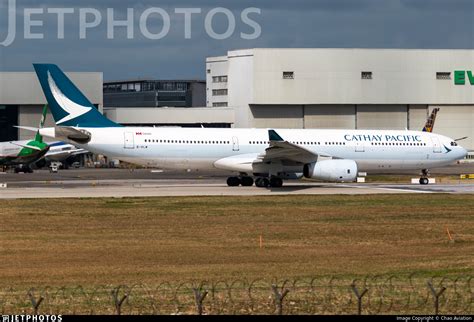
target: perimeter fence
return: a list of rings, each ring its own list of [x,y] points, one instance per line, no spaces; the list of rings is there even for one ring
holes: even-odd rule
[[[207,314],[211,315],[232,314],[319,314],[395,314],[400,315],[423,314],[474,314],[474,285],[473,276],[420,278],[414,274],[409,276],[370,276],[353,279],[338,277],[323,277],[277,280],[255,280],[237,279],[233,280],[172,283],[167,282],[153,285],[142,283],[131,285],[106,285],[95,287],[50,287],[23,289],[19,288],[0,288],[0,311],[4,314],[133,314],[169,315],[174,314]]]

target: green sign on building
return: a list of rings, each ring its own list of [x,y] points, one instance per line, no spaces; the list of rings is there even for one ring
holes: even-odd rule
[[[468,71],[460,70],[454,72],[454,79],[455,85],[465,85],[466,83],[466,72],[468,77],[470,85],[474,85],[474,77],[472,71]]]

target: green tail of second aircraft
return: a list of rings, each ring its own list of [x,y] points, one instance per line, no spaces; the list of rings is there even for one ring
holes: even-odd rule
[[[43,108],[42,117],[39,124],[39,129],[43,128],[45,123],[46,118],[48,110],[48,106],[46,103]],[[43,143],[43,138],[41,134],[40,136],[39,130],[38,130],[35,137],[35,141],[41,143]]]

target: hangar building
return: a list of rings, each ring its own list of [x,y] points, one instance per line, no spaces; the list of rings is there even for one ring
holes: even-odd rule
[[[430,111],[437,106],[441,108],[435,127],[435,132],[454,138],[470,137],[461,144],[474,152],[474,50],[367,49],[250,49],[229,51],[226,56],[208,58],[206,63],[207,83],[207,107],[231,106],[235,109],[235,127],[276,128],[338,128],[361,129],[400,129],[421,130]]]
[[[67,73],[93,103],[113,121],[126,125],[231,127],[277,128],[300,128],[403,129],[421,130],[430,111],[437,106],[441,108],[434,131],[455,138],[469,137],[460,143],[474,154],[474,50],[364,49],[253,49],[229,51],[225,56],[207,58],[206,64],[206,106],[187,108],[173,106],[169,108],[126,105],[104,108],[103,79],[102,73]],[[37,126],[45,99],[35,73],[0,72],[0,141],[31,138],[31,133],[13,128],[14,125]],[[49,115],[46,126],[52,126],[52,121]]]

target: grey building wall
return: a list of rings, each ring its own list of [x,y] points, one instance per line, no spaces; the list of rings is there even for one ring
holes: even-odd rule
[[[202,107],[206,106],[206,84],[204,83],[191,83],[192,107]]]
[[[35,72],[0,72],[0,105],[45,105],[46,101],[38,79]],[[71,73],[66,73],[71,80],[85,95],[92,103],[102,106],[103,100],[102,86],[103,80],[103,74],[98,72],[88,73],[80,72],[78,73],[75,72]]]
[[[105,116],[115,122],[126,125],[130,124],[153,125],[158,124],[162,125],[171,124],[228,124],[232,126],[234,123],[234,109],[230,108],[147,108],[139,107],[127,108],[121,107],[119,108],[105,108],[104,112]]]
[[[304,128],[325,129],[356,129],[356,105],[306,105],[304,108]]]

